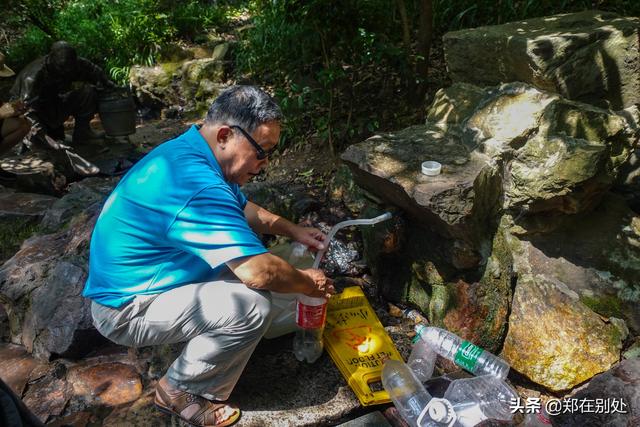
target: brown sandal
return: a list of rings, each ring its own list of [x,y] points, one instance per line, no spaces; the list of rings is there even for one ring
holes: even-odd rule
[[[170,415],[176,416],[190,424],[201,427],[223,427],[228,426],[236,422],[240,417],[240,410],[237,406],[223,402],[213,401],[208,400],[200,396],[191,394],[187,392],[182,392],[174,397],[171,397],[159,384],[156,388],[155,403],[156,407],[161,411]],[[199,409],[188,419],[180,415],[184,410],[193,405],[198,405]]]

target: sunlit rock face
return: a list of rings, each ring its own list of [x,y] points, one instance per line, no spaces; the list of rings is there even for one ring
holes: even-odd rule
[[[522,81],[544,90],[557,93],[565,98],[613,109],[622,109],[640,102],[640,60],[639,47],[640,17],[622,17],[610,12],[586,11],[578,13],[539,18],[496,26],[482,27],[447,33],[443,38],[445,57],[450,75],[454,82],[467,82],[482,86],[490,86],[505,82]]]
[[[488,156],[492,162],[502,165],[503,197],[502,205],[505,210],[517,212],[515,216],[529,217],[535,213],[554,216],[572,214],[592,209],[611,186],[620,170],[629,160],[638,141],[638,126],[634,116],[637,112],[637,106],[618,113],[581,103],[566,100],[552,93],[544,92],[522,83],[512,83],[480,90],[468,84],[456,84],[437,93],[427,118],[449,132],[459,132],[465,145]],[[466,95],[471,92],[476,105],[469,105]]]
[[[200,112],[205,111],[224,87],[223,83],[227,64],[224,59],[230,47],[226,44],[221,44],[213,52],[209,52],[205,57],[185,58],[178,56],[167,58],[167,62],[163,62],[158,65],[150,67],[144,66],[135,66],[131,68],[129,80],[139,101],[144,107],[154,110],[161,110],[170,107],[179,109],[183,111],[193,111]]]

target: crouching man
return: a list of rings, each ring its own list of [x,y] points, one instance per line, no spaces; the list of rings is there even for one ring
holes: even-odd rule
[[[279,140],[282,115],[280,109],[268,95],[256,87],[234,86],[221,93],[211,106],[202,127],[193,126],[187,132],[157,147],[136,164],[122,179],[107,200],[96,223],[90,246],[90,269],[83,295],[92,299],[92,315],[96,328],[110,340],[128,347],[186,342],[186,347],[157,384],[155,401],[158,408],[197,426],[227,426],[240,417],[240,409],[227,401],[258,341],[269,334],[271,321],[290,305],[276,303],[277,299],[292,298],[294,293],[328,297],[335,292],[332,282],[318,269],[298,270],[266,250],[256,233],[266,233],[286,236],[316,249],[322,249],[326,236],[316,229],[296,225],[247,200],[239,188],[264,168]]]

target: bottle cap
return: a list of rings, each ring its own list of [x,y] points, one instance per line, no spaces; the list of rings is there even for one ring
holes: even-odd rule
[[[454,415],[452,406],[448,400],[435,398],[429,402],[428,407],[428,413],[430,418],[435,421],[441,423],[449,423],[452,419]]]
[[[440,174],[442,166],[439,162],[433,161],[426,161],[421,164],[421,170],[424,175],[431,176],[435,176]]]

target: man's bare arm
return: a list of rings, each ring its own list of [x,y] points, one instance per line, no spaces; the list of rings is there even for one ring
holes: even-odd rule
[[[246,285],[252,288],[273,291],[283,293],[300,293],[316,297],[328,297],[335,292],[332,281],[319,270],[312,269],[298,270],[282,259],[269,253],[241,258],[227,262],[228,266],[239,279]]]

